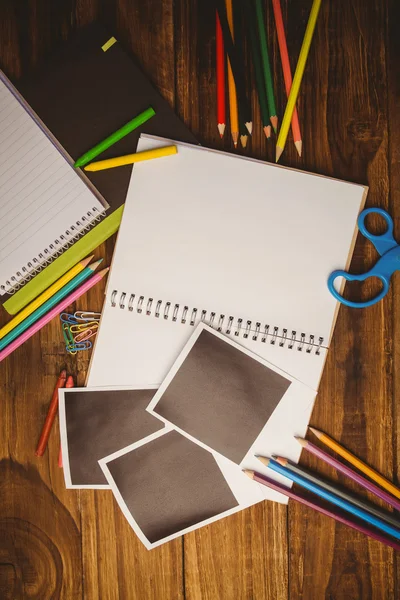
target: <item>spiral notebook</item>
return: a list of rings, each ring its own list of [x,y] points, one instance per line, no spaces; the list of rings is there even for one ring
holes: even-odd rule
[[[71,163],[60,147],[1,71],[0,72],[0,297],[16,287],[19,282],[33,276],[102,218],[108,205],[83,174],[74,169]]]
[[[178,152],[175,156],[138,164],[133,171],[108,283],[101,323],[91,363],[88,382],[92,386],[161,384],[198,322],[204,322],[312,388],[317,389],[336,320],[338,304],[328,291],[326,281],[332,269],[349,267],[355,238],[357,216],[366,199],[367,187],[177,142]],[[172,142],[142,135],[138,147],[139,152]]]

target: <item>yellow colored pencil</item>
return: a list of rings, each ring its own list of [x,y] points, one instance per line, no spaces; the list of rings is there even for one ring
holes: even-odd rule
[[[49,299],[84,269],[89,264],[93,257],[93,255],[78,263],[28,305],[10,321],[0,329],[0,340],[11,331],[31,314],[45,302]]]
[[[230,117],[230,121],[231,133],[235,148],[237,147],[239,135],[239,127],[238,108],[237,99],[236,86],[229,58],[228,59],[228,82]],[[227,19],[232,37],[234,41],[233,20],[232,0],[225,0],[226,7]]]
[[[318,439],[335,452],[366,475],[375,482],[394,496],[400,499],[400,489],[376,471],[355,456],[326,434],[312,427],[308,428],[315,434]]]
[[[284,149],[290,127],[293,114],[296,104],[309,52],[316,24],[322,0],[314,0],[311,10],[297,65],[289,95],[276,146],[276,161],[277,163]]]
[[[172,145],[149,150],[123,156],[94,162],[84,167],[84,171],[98,171],[118,167],[152,159],[173,155],[177,153],[177,146]]]

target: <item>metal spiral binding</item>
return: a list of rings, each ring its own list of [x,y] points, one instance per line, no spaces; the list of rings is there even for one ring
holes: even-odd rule
[[[250,338],[254,341],[276,345],[282,348],[295,349],[300,352],[304,351],[309,354],[314,350],[316,355],[320,355],[323,342],[323,338],[319,336],[317,344],[314,335],[307,335],[302,331],[298,338],[297,333],[294,329],[289,333],[286,328],[281,328],[267,324],[263,325],[259,322],[248,320],[244,323],[242,318],[237,318],[205,310],[200,311],[196,308],[190,308],[186,305],[173,304],[169,301],[155,300],[151,297],[146,300],[144,296],[138,296],[131,293],[127,304],[126,303],[127,293],[113,290],[110,298],[111,306],[123,309],[127,307],[130,312],[136,311],[139,315],[145,310],[146,316],[152,316],[159,318],[193,326],[198,322],[202,322],[222,333],[236,337]]]
[[[23,266],[16,273],[6,280],[0,286],[1,293],[14,294],[26,282],[28,281],[41,271],[50,263],[59,256],[70,246],[93,227],[96,223],[100,222],[105,215],[105,211],[101,211],[96,206],[89,211],[67,229],[45,249]]]

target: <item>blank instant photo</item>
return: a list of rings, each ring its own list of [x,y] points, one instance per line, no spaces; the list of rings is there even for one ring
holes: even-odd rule
[[[109,488],[107,482],[99,465],[98,460],[128,445],[138,441],[165,427],[161,422],[146,411],[146,407],[157,389],[153,387],[145,389],[126,389],[88,388],[60,389],[59,394],[60,428],[64,475],[67,488]]]
[[[294,435],[286,425],[286,421],[292,426],[290,414],[311,405],[315,397],[315,392],[238,344],[202,323],[196,330],[147,408],[150,412],[206,448],[221,454],[237,464],[241,464],[258,439],[262,439],[268,423],[279,405],[283,402],[285,410],[278,411],[280,416],[274,426],[282,436]]]
[[[239,467],[223,457],[216,456],[171,428],[166,428],[148,438],[99,461],[111,489],[120,507],[129,523],[148,550],[191,531],[225,517],[262,500],[263,496],[258,487],[243,474]]]

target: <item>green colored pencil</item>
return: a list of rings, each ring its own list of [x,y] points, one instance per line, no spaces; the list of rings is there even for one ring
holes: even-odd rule
[[[150,107],[145,110],[108,137],[81,156],[74,164],[76,168],[84,166],[100,154],[147,121],[156,114],[153,108]]]
[[[276,134],[277,130],[278,120],[275,102],[272,76],[268,51],[265,26],[264,17],[261,0],[255,0],[256,16],[257,20],[262,62],[264,75],[264,80],[265,84],[271,123]]]
[[[271,136],[271,125],[269,124],[269,120],[267,100],[266,91],[264,83],[262,67],[260,57],[260,49],[258,44],[257,25],[255,16],[254,7],[250,4],[245,12],[246,13],[252,56],[257,89],[261,115],[264,132],[268,140]]]
[[[102,258],[84,269],[50,298],[45,302],[5,336],[0,341],[0,352],[27,329],[47,313],[71,292],[89,277],[92,275],[102,261]]]

